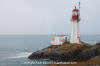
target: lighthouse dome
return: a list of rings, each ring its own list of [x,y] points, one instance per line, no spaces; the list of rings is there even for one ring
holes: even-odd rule
[[[79,11],[76,7],[75,5],[75,9],[74,7],[73,11]]]

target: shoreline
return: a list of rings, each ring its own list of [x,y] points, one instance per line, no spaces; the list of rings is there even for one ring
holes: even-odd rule
[[[99,58],[100,60],[100,43],[98,43],[94,45],[89,44],[85,43],[79,44],[74,44],[64,43],[64,44],[60,46],[55,46],[51,51],[53,52],[50,52],[50,48],[51,50],[52,46],[50,46],[41,50],[37,51],[32,53],[28,58],[32,60],[35,59],[49,59],[53,61],[56,61],[61,62],[59,61],[64,62],[71,62],[69,61],[74,62],[80,62],[77,64],[81,63],[81,64],[85,62],[85,63],[89,62],[90,64],[92,61],[96,61],[95,64],[97,61],[96,60]]]

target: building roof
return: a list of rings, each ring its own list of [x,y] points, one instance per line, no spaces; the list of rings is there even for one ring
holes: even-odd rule
[[[65,37],[67,35],[56,35],[56,37]]]
[[[75,5],[75,9],[74,7],[73,11],[79,11],[76,7]]]

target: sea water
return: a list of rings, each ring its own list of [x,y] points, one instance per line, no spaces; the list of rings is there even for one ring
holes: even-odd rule
[[[32,60],[28,59],[28,57],[31,53],[36,51],[39,50],[40,50],[50,45],[50,42],[53,36],[54,35],[0,35],[0,66],[46,66],[48,65],[32,64],[24,64],[27,62],[31,62],[40,61],[38,62],[43,61],[47,62],[50,60],[39,59],[41,60]],[[95,43],[100,42],[100,35],[82,35],[81,38],[83,41],[91,44],[97,44]]]

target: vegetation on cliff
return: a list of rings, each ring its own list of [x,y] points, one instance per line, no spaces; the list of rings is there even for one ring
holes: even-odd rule
[[[86,62],[93,61],[94,61],[98,58],[100,58],[100,43],[98,43],[94,45],[86,44],[88,43],[76,44],[64,43],[63,45],[59,46],[50,46],[41,50],[35,52],[31,54],[28,58],[31,59],[49,59],[55,61],[63,61],[61,62],[66,61],[66,62],[73,61],[81,62],[88,61]]]

